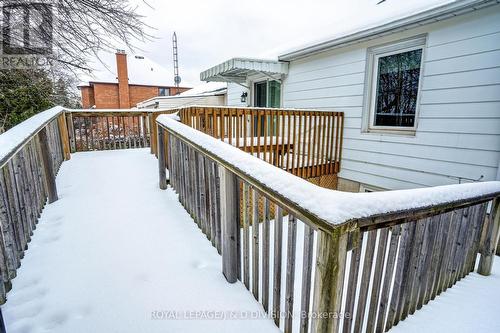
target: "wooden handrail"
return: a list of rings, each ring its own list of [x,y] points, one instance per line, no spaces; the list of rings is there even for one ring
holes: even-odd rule
[[[265,108],[251,107],[199,106],[194,105],[173,110],[177,112],[181,122],[196,129],[235,146],[272,164],[302,178],[309,179],[319,185],[328,188],[335,189],[337,182],[336,175],[340,170],[342,152],[343,120],[343,112],[308,109]],[[153,140],[152,151],[156,154],[156,144]],[[153,123],[160,113],[154,113],[152,119]],[[153,134],[156,138],[155,129],[153,125]]]
[[[21,149],[49,123],[58,117],[64,112],[64,108],[58,106],[38,114],[27,120],[33,123],[25,129],[26,121],[20,124],[2,134],[2,139],[6,140],[6,143],[0,140],[0,144],[4,150],[6,145],[10,145],[8,153],[0,155],[0,169]],[[34,118],[39,118],[39,121],[33,121]],[[7,139],[8,135],[11,137]]]
[[[88,117],[119,116],[131,116],[146,115],[146,116],[151,113],[150,112],[146,112],[130,110],[119,112],[121,111],[93,111],[89,112],[80,110],[74,110],[70,111],[67,111],[67,113],[71,113],[74,116]]]
[[[157,118],[159,148],[160,187],[165,188],[166,177],[164,168],[168,165],[171,185],[179,194],[179,199],[198,225],[222,254],[223,273],[228,282],[242,281],[268,313],[278,317],[274,322],[279,326],[280,301],[269,303],[269,293],[274,293],[274,299],[280,299],[282,274],[282,238],[281,231],[284,215],[288,215],[288,234],[285,311],[293,309],[293,292],[297,221],[304,223],[304,249],[301,295],[301,310],[309,313],[309,305],[312,300],[312,323],[302,317],[300,324],[302,331],[333,332],[359,330],[366,325],[368,331],[386,331],[467,275],[475,267],[476,255],[480,249],[481,257],[478,273],[489,275],[500,232],[500,183],[452,185],[448,187],[379,193],[343,194],[317,187],[241,151],[225,142],[198,132],[196,123],[185,126],[166,116]],[[355,212],[342,211],[340,220],[332,220],[333,210],[342,210],[337,202],[347,202]],[[493,210],[489,218],[485,219],[487,203],[494,199]],[[315,265],[312,258],[312,243],[315,236],[317,240]],[[291,330],[293,318],[286,316],[285,331]],[[269,230],[274,210],[274,234]],[[275,283],[273,289],[268,288],[270,275]],[[311,202],[325,204],[319,211]],[[270,256],[274,256],[274,268],[271,273]],[[253,244],[250,250],[250,221]],[[274,254],[270,252],[270,243],[274,243]],[[214,234],[213,227],[223,231]],[[241,233],[243,240],[241,244],[237,241]],[[344,303],[346,313],[340,313]],[[347,258],[350,251],[351,260],[349,265]],[[313,283],[313,297],[309,292]],[[435,201],[442,196],[447,200]],[[254,267],[250,273],[250,261]],[[313,268],[315,279],[311,281]],[[361,253],[366,253],[362,261]],[[253,282],[250,287],[250,274]]]
[[[12,279],[16,276],[20,261],[23,256],[46,202],[51,203],[58,199],[55,177],[63,161],[70,158],[66,127],[64,121],[64,108],[56,107],[38,114],[0,135],[1,160],[0,165],[0,225],[2,225],[0,267],[2,274],[0,281],[0,305],[6,301],[6,294],[10,289]]]
[[[500,195],[500,182],[490,182],[496,190],[491,191],[485,194],[443,202],[403,209],[397,209],[397,206],[389,206],[388,210],[382,213],[377,213],[366,215],[353,216],[340,221],[330,221],[326,218],[320,217],[318,213],[304,212],[304,208],[298,203],[292,202],[277,190],[265,184],[262,179],[258,179],[242,170],[224,158],[208,150],[200,143],[181,134],[173,127],[165,124],[166,118],[161,118],[162,119],[156,123],[171,135],[175,136],[232,172],[264,193],[275,199],[294,212],[297,216],[311,221],[317,219],[323,221],[313,227],[333,230],[325,225],[336,226],[340,226],[346,224],[350,225],[354,224],[362,228],[367,228],[374,225],[382,225],[391,221],[404,220],[409,220],[411,217],[418,218],[441,214],[450,210],[461,208],[465,206],[479,204],[492,199]],[[310,197],[324,198],[330,196],[333,205],[337,199],[344,200],[342,192],[324,190],[312,184],[307,184]],[[349,193],[352,198],[353,202],[358,202],[361,208],[367,200],[367,193]],[[460,185],[449,185],[455,188],[457,193],[460,193],[461,186],[476,185],[474,184],[464,184]],[[396,197],[398,193],[405,193],[405,190],[401,191],[392,191]],[[370,193],[370,196],[376,198],[379,193]],[[249,155],[249,161],[256,160]],[[174,122],[169,122],[170,125],[174,125]],[[292,182],[294,177],[290,175]],[[324,208],[328,211],[328,206]],[[424,191],[427,189],[419,189]],[[339,196],[336,198],[337,192]]]
[[[201,144],[184,136],[157,120],[158,127],[163,129],[170,135],[184,142],[191,147],[220,165],[256,189],[263,194],[271,198],[285,210],[289,212],[309,225],[316,230],[322,230],[330,233],[335,229],[335,225],[329,222],[315,213],[305,208],[299,203],[295,202],[291,198],[284,195],[272,187],[269,186],[253,175],[248,173],[229,162],[221,156],[214,153],[207,149]],[[250,155],[247,157],[255,160],[256,158]],[[267,165],[261,163],[261,167]],[[313,187],[317,186],[307,183]],[[294,176],[290,175],[293,181]]]
[[[162,110],[152,109],[93,109],[87,110],[73,109],[67,111],[66,121],[68,125],[70,140],[71,151],[103,150],[147,147],[154,145],[156,140],[151,134],[152,130],[150,120],[153,111],[158,112]]]
[[[0,219],[4,237],[0,251],[5,255],[0,262],[5,289],[0,288],[0,304],[5,302],[5,296],[45,203],[57,200],[55,176],[63,161],[69,159],[68,131],[73,124],[72,117],[89,117],[97,121],[95,134],[102,128],[99,119],[141,117],[141,126],[150,126],[143,134],[160,138],[157,142],[160,188],[167,189],[166,168],[170,169],[170,183],[179,194],[179,200],[223,256],[223,272],[229,282],[242,280],[269,313],[280,314],[280,301],[270,302],[270,292],[277,301],[281,294],[281,276],[285,274],[286,290],[285,311],[293,310],[294,278],[297,223],[304,223],[304,247],[301,304],[301,309],[308,312],[310,301],[315,315],[311,323],[301,320],[300,326],[303,331],[328,332],[338,332],[341,326],[357,331],[366,325],[369,330],[386,331],[454,284],[475,268],[477,252],[482,253],[478,273],[489,276],[500,231],[500,182],[455,185],[426,189],[363,194],[350,194],[324,189],[295,176],[310,177],[327,165],[319,164],[295,174],[283,168],[283,157],[270,163],[256,157],[254,153],[272,153],[295,144],[285,127],[269,128],[267,119],[261,122],[252,116],[279,115],[278,123],[294,115],[285,110],[220,108],[204,113],[195,108],[180,117],[188,126],[161,114],[151,127],[153,113],[131,110],[69,110],[55,108],[39,115],[0,136],[0,141],[6,149],[0,152]],[[315,153],[328,150],[328,144],[319,138],[327,131],[326,127],[320,131],[308,133],[308,140],[299,143],[295,149]],[[237,117],[249,117],[251,127],[263,128],[264,135],[253,136],[249,142],[243,134],[250,130]],[[282,224],[286,222],[288,226],[286,271],[282,269]],[[310,111],[311,118],[302,118],[300,110],[297,120],[304,119],[303,128],[313,127],[320,115]],[[356,318],[343,318],[338,316],[344,304],[347,312],[353,313],[356,304]],[[293,318],[287,316],[284,321],[285,331],[291,330]],[[311,254],[315,237],[317,246],[315,262]],[[337,131],[341,137],[343,117],[339,117]],[[336,160],[341,154],[341,143],[336,149]],[[311,156],[302,155],[300,160],[311,161]],[[493,200],[491,211],[487,216],[487,205]],[[215,119],[212,127],[207,126],[207,119]],[[272,291],[269,283],[271,275],[275,283]],[[274,233],[269,232],[274,214]],[[250,231],[254,243],[250,249]],[[127,141],[136,135],[130,132]],[[348,252],[352,259],[348,265]],[[242,242],[238,241],[241,230]]]
[[[430,206],[419,207],[411,209],[386,213],[382,214],[378,214],[356,219],[355,220],[358,226],[365,231],[382,228],[395,225],[443,214],[459,209],[487,202],[492,200],[500,196],[500,190],[486,195],[475,196],[465,199],[440,203]]]

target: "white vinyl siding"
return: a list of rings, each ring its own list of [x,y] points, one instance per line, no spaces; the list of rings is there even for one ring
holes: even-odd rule
[[[247,104],[250,100],[250,94],[248,90],[242,86],[238,84],[234,83],[228,83],[227,88],[227,105],[230,106],[239,106],[243,107],[248,105]],[[244,91],[248,93],[247,99],[247,103],[242,103],[241,100],[241,96]]]
[[[478,179],[483,174],[483,180],[496,180],[500,158],[500,5],[477,11],[477,12],[388,36],[377,38],[365,43],[319,54],[291,62],[289,66],[289,74],[283,85],[283,106],[290,108],[315,108],[327,110],[343,111],[345,115],[344,144],[340,177],[385,189],[397,189],[458,183],[458,178]],[[367,48],[420,35],[427,34],[417,125],[415,136],[409,137],[376,133],[362,133],[366,59]]]

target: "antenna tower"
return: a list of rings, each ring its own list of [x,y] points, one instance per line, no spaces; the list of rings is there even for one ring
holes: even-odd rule
[[[174,31],[172,39],[173,47],[173,52],[174,72],[174,83],[176,88],[180,88],[179,87],[181,81],[181,77],[179,76],[178,59],[178,55],[177,38],[176,34]],[[178,90],[176,93],[179,94]]]

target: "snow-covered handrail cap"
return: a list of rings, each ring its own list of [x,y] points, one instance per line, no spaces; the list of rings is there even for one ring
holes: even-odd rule
[[[38,133],[43,127],[55,118],[62,112],[64,111],[64,108],[60,106],[56,106],[33,116],[17,125],[0,135],[0,167],[2,167],[16,152],[19,149],[32,137]]]
[[[197,149],[202,151],[219,162],[224,162],[223,166],[236,173],[246,181],[253,183],[257,182],[264,186],[268,195],[273,194],[278,196],[277,200],[284,198],[314,217],[334,226],[362,219],[367,219],[381,215],[428,209],[442,205],[453,203],[459,204],[472,201],[485,201],[500,195],[500,181],[495,181],[441,186],[404,190],[364,193],[353,193],[327,189],[320,187],[293,175],[239,149],[215,138],[176,121],[165,115],[160,115],[157,119],[157,123],[161,125],[171,133],[185,140]]]

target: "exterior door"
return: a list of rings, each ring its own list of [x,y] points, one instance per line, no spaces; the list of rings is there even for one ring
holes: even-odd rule
[[[280,107],[281,93],[281,86],[280,82],[276,81],[264,81],[260,82],[254,83],[254,100],[253,107],[261,107],[278,108]],[[275,121],[274,117],[270,117],[265,123],[265,117],[261,115],[261,124],[267,123],[268,131],[273,131],[275,125]],[[262,126],[260,130],[260,135],[257,131],[257,119],[255,119],[254,124],[254,135],[264,136],[264,127]]]
[[[267,81],[262,81],[264,82],[259,82],[254,84],[254,106],[257,107],[267,107]]]

